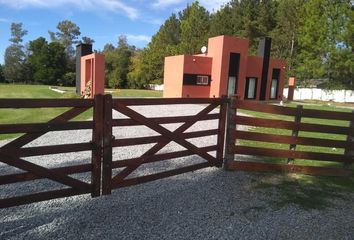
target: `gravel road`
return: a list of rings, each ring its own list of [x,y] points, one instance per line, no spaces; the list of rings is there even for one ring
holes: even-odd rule
[[[58,199],[0,210],[0,239],[208,239],[354,239],[354,193],[339,193],[335,195],[323,195],[325,204],[320,207],[305,207],[294,201],[282,201],[284,192],[278,187],[281,183],[295,177],[272,174],[229,172],[216,168],[207,168],[201,170],[131,187],[114,190],[111,195],[95,198],[85,195]],[[75,153],[26,158],[29,161],[49,167],[55,167],[90,162],[90,152]],[[46,134],[27,146],[35,146],[90,141],[91,131],[67,131]],[[177,106],[139,107],[134,108],[146,116],[160,116],[193,115],[204,108],[199,105],[175,105]],[[39,180],[29,183],[0,186],[0,198],[53,188],[61,188],[62,186],[47,180]],[[192,156],[139,167],[133,176],[143,175],[203,161],[200,157]],[[114,128],[115,138],[158,135],[155,132],[144,127]],[[116,148],[113,154],[115,159],[131,158],[140,155],[152,146],[151,144],[134,147]],[[215,136],[189,140],[198,146],[206,146],[216,144]],[[189,131],[217,128],[217,121],[205,121],[192,127]],[[158,153],[174,151],[184,149],[172,142]],[[0,175],[19,171],[0,163]],[[88,181],[90,177],[86,174],[76,174],[77,178]],[[176,129],[180,124],[163,125],[171,130]],[[301,187],[295,185],[294,190],[298,197],[302,197],[303,192],[296,193]],[[114,117],[124,117],[115,111]],[[6,143],[0,141],[0,146]],[[340,190],[334,187],[333,191]]]

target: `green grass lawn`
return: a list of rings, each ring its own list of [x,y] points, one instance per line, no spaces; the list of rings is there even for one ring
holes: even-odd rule
[[[297,174],[287,174],[283,175],[277,174],[257,173],[259,176],[256,186],[263,189],[277,189],[278,193],[271,205],[276,208],[280,208],[291,203],[305,209],[321,209],[331,207],[331,201],[334,199],[347,200],[351,197],[347,194],[354,192],[354,176],[348,177],[334,177],[312,176]],[[286,103],[285,105],[289,107],[295,107],[299,104],[303,105],[305,109],[314,109],[332,111],[352,112],[352,108],[336,106],[337,105],[318,102],[314,103],[300,102],[302,103]],[[289,150],[289,144],[282,144],[243,140],[239,140],[239,145],[263,148],[283,149]],[[335,167],[343,167],[342,163],[323,161],[307,160],[295,159],[294,164],[306,166]],[[322,147],[298,145],[296,149],[300,151],[316,152],[336,154],[343,154],[344,149],[335,149]],[[294,117],[242,110],[237,111],[260,118],[275,119],[289,121],[293,121]],[[318,119],[312,118],[302,118],[301,122],[340,126],[350,126],[348,121]],[[299,136],[304,137],[321,138],[337,140],[347,140],[345,135],[304,132],[299,131]],[[284,135],[291,136],[291,130],[257,127],[252,127],[249,131],[271,134]],[[272,163],[287,163],[287,159],[283,158],[263,157],[259,157],[260,161]],[[354,170],[354,164],[350,167]]]
[[[59,87],[59,89],[67,90],[64,94],[53,91],[49,89],[49,86],[43,85],[31,85],[9,84],[0,84],[0,98],[79,98],[75,93],[75,87]],[[70,108],[35,108],[33,109],[0,109],[0,124],[23,123],[38,123],[45,122],[59,115]],[[111,89],[107,89],[107,93],[112,92],[113,97],[162,97],[162,92],[160,91],[125,89],[117,90]],[[92,116],[92,108],[77,117],[73,120],[81,120],[90,119]],[[11,138],[18,136],[20,134],[0,134],[0,140]]]

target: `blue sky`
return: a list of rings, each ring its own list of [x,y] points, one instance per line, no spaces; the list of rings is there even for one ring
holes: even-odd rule
[[[104,44],[109,43],[116,45],[117,39],[119,35],[126,35],[129,43],[142,48],[149,42],[151,37],[159,28],[166,18],[170,16],[173,12],[177,12],[185,8],[187,4],[193,2],[192,0],[0,0],[0,63],[4,62],[3,57],[4,51],[9,44],[11,22],[22,22],[24,28],[29,32],[24,38],[24,43],[42,36],[49,40],[48,30],[52,31],[56,31],[57,22],[67,19],[76,23],[80,28],[81,32],[81,36],[89,36],[95,40],[93,48],[98,50],[103,48]],[[212,12],[220,8],[220,6],[229,0],[200,0],[199,3]]]

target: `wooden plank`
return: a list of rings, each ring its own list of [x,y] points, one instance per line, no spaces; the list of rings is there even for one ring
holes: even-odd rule
[[[3,153],[1,154],[0,155],[0,161],[9,165],[20,169],[37,175],[60,183],[74,188],[79,190],[83,190],[90,189],[90,185],[86,183],[63,174],[41,166],[32,163],[19,158],[15,157]]]
[[[284,150],[265,148],[261,148],[241,146],[234,146],[232,149],[235,154],[239,154],[257,156],[265,156],[276,157],[289,158],[289,157],[298,159],[302,159],[317,160],[324,161],[345,162],[349,162],[353,160],[353,157],[350,157],[339,154],[320,153],[316,152],[310,152],[296,151]]]
[[[282,129],[286,129],[290,130],[297,129],[300,131],[317,132],[335,134],[347,134],[351,130],[347,127],[344,127],[328,125],[319,124],[305,123],[296,123],[288,121],[259,118],[241,116],[237,115],[238,116],[233,116],[233,123],[236,124],[252,126]]]
[[[104,121],[103,117],[104,111],[104,95],[95,95],[94,99],[93,118],[94,122],[94,126],[92,132],[92,145],[93,147],[91,155],[92,170],[91,177],[92,190],[91,195],[92,197],[96,197],[101,195],[101,161],[103,154],[103,129]]]
[[[88,108],[93,106],[93,100],[91,99],[67,99],[61,98],[59,99],[0,99],[0,108],[43,108],[64,107],[75,107]]]
[[[296,114],[296,110],[295,108],[279,106],[274,105],[270,105],[266,103],[253,102],[241,100],[233,100],[231,104],[232,109],[233,108],[242,109],[267,113],[283,115],[295,116]]]
[[[74,152],[87,151],[92,150],[92,143],[75,143],[73,144],[64,144],[58,145],[40,146],[36,147],[18,148],[0,148],[0,153],[5,153],[9,154],[13,156],[24,157],[46,155],[64,153]]]
[[[149,144],[157,142],[167,140],[165,139],[167,138],[160,135],[158,136],[143,137],[135,138],[129,138],[117,139],[113,141],[112,147],[130,146],[133,145]],[[218,129],[212,129],[210,130],[199,131],[184,133],[183,132],[182,137],[186,139],[204,137],[218,134]]]
[[[1,147],[3,148],[19,148],[29,143],[35,139],[43,135],[49,131],[43,131],[45,132],[37,133],[28,133],[20,137],[19,137],[12,141]],[[47,122],[50,123],[64,123],[74,118],[84,112],[88,110],[88,108],[72,108],[49,121]]]
[[[226,119],[228,104],[226,101],[225,103],[221,104],[220,107],[220,113],[219,111],[220,116],[218,124],[218,130],[217,143],[218,149],[216,155],[217,160],[218,162],[217,167],[221,167],[223,163],[224,151],[225,136],[226,126]],[[226,99],[226,96],[223,97]]]
[[[0,185],[2,185],[20,182],[29,181],[39,179],[43,179],[44,177],[36,175],[36,174],[30,172],[26,172],[24,173],[19,173],[7,175],[1,175],[0,178]],[[89,172],[93,171],[92,170],[92,165],[90,164],[82,164],[80,165],[68,166],[66,167],[52,168],[52,170],[59,173],[68,175],[71,174]]]
[[[143,164],[155,162],[160,161],[169,160],[171,159],[184,157],[194,155],[194,153],[189,150],[182,150],[184,151],[179,151],[161,154],[157,154],[155,155],[149,156],[149,158],[143,162]],[[144,157],[136,157],[138,158],[125,159],[117,161],[113,161],[112,164],[112,168],[120,168],[124,167],[135,166],[136,164],[140,164],[141,161],[144,160]],[[207,152],[216,151],[217,149],[217,145],[213,146],[209,146],[201,148],[199,148],[203,151]]]
[[[214,165],[208,162],[204,162],[206,163],[201,163],[189,166],[171,170],[154,174],[134,178],[126,179],[122,181],[118,182],[113,185],[113,188],[127,187],[128,186],[135,185],[152,181],[157,180],[163,178],[165,178],[180,174],[198,170],[204,168],[213,166]]]
[[[112,96],[110,95],[105,95],[104,98],[104,107],[103,112],[104,110],[103,119],[103,156],[102,179],[102,194],[105,195],[111,194],[112,185],[112,145],[113,141],[112,128],[112,109],[113,103]]]
[[[85,194],[90,192],[90,190],[78,190],[70,188],[71,189],[66,189],[56,190],[44,192],[36,193],[22,196],[3,199],[0,199],[0,208],[5,208],[27,204],[37,202],[44,201],[57,198],[75,196],[73,195],[78,195]]]
[[[163,124],[176,123],[184,122],[192,120],[196,116],[192,115],[194,116],[181,116],[167,117],[163,117],[147,118],[151,121],[153,121],[159,124]],[[113,119],[112,124],[112,126],[132,126],[143,125],[133,120],[129,118],[130,119]],[[199,121],[205,120],[209,120],[218,119],[220,114],[216,113],[214,114],[210,114],[203,116]]]
[[[140,160],[142,161],[137,162],[136,165],[125,168],[125,169],[115,176],[113,180],[117,182],[121,181],[134,171],[136,169],[140,166],[139,165],[144,163],[144,161],[148,161],[150,157],[157,153],[160,150],[165,146],[167,145],[169,141],[167,142],[160,142],[155,145],[147,151],[140,157],[144,157]],[[210,104],[210,105],[206,107],[197,114],[196,114],[195,118],[185,122],[184,124],[177,128],[174,132],[176,134],[180,134],[187,130],[189,128],[198,121],[198,119],[210,113],[217,105],[215,104]],[[115,107],[115,110],[119,111],[121,110]]]
[[[58,131],[71,130],[88,129],[92,129],[93,127],[93,121],[72,121],[74,122],[60,123],[39,123],[17,124],[0,124],[0,134],[17,133],[31,133],[49,131]]]
[[[329,111],[325,110],[307,109],[303,109],[302,116],[302,117],[311,118],[317,118],[324,119],[337,120],[350,121],[354,121],[354,114],[349,112]]]
[[[114,99],[113,101],[113,105],[114,107],[118,107],[118,103],[120,103],[126,106],[137,105],[155,105],[186,104],[220,104],[226,101],[227,101],[227,99],[219,98],[121,98],[119,99]]]
[[[232,106],[233,102],[237,101],[238,96],[232,96],[230,100],[230,102],[227,107],[226,126],[225,153],[224,163],[223,164],[224,170],[227,170],[228,166],[228,162],[234,160],[234,153],[230,150],[230,146],[234,146],[236,144],[236,140],[232,135],[235,131],[237,129],[235,124],[233,121],[233,117],[237,115],[237,109]]]
[[[268,134],[255,132],[245,131],[235,131],[232,135],[232,139],[240,139],[254,141],[269,142],[273,143],[288,144],[292,144],[312,146],[329,147],[344,148],[350,145],[350,147],[354,147],[354,143],[348,143],[347,141],[335,140],[315,138],[303,137],[290,136],[280,135]]]
[[[354,145],[353,147],[354,141],[354,120],[352,120],[351,122],[350,120],[349,128],[351,129],[348,134],[347,137],[346,141],[348,145],[345,149],[344,155],[349,156],[354,156]],[[343,165],[344,168],[349,168],[350,166],[353,162],[345,162]],[[352,112],[353,116],[354,114],[354,109]]]
[[[302,105],[298,105],[296,109],[297,109],[297,112],[294,118],[294,121],[297,125],[297,127],[300,122],[301,124],[301,119],[303,107]],[[292,135],[293,137],[297,137],[300,129],[296,128],[292,130]],[[290,150],[295,151],[296,149],[296,144],[290,144],[289,149]],[[289,163],[287,164],[292,164],[294,160],[293,158],[288,158],[287,162]]]
[[[275,164],[269,163],[253,162],[231,161],[228,167],[229,170],[244,171],[270,172],[294,173],[298,173],[310,175],[334,176],[351,176],[353,173],[353,171],[349,169],[337,168],[313,167],[314,166],[303,166],[283,164]]]
[[[195,146],[184,139],[181,138],[180,135],[183,132],[180,132],[183,127],[187,124],[187,122],[173,132],[170,131],[153,122],[149,122],[144,116],[138,113],[124,105],[118,102],[117,105],[118,105],[117,109],[122,113],[127,116],[134,119],[139,122],[154,130],[164,136],[169,137],[170,141],[174,141],[184,147],[192,151],[196,154],[202,157],[215,165],[216,159],[210,155],[204,152],[200,151],[200,149]],[[112,179],[113,184],[123,180],[127,176],[139,166],[130,168],[132,169],[127,168],[122,171]],[[160,149],[168,143],[162,143],[160,142],[145,153],[143,154],[152,155]],[[212,104],[205,109],[211,109],[215,108],[215,104]],[[194,121],[198,121],[197,115]]]

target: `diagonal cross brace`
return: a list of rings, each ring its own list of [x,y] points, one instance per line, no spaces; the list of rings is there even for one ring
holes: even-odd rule
[[[195,118],[185,123],[173,132],[170,131],[165,128],[161,127],[157,122],[152,121],[121,103],[117,102],[115,108],[115,110],[119,111],[124,114],[133,119],[141,124],[145,125],[150,128],[161,134],[166,139],[159,142],[146,152],[142,156],[142,160],[138,162],[134,165],[126,168],[123,170],[112,179],[112,184],[121,181],[125,178],[147,160],[170,142],[174,141],[178,143],[184,147],[190,150],[194,153],[204,158],[211,163],[216,164],[217,159],[213,157],[207,153],[202,151],[194,145],[185,140],[180,138],[180,134],[182,133],[198,121],[200,117],[207,114],[215,108],[219,104],[211,104],[196,115]]]
[[[19,148],[29,143],[50,131],[43,131],[45,132],[33,133],[27,133],[6,144],[0,148]],[[50,123],[64,123],[77,116],[89,109],[90,108],[84,107],[86,108],[73,108],[63,113],[49,121],[47,122]]]
[[[1,153],[3,154],[0,154],[0,161],[14,167],[30,172],[40,177],[42,177],[47,178],[52,180],[74,188],[80,190],[90,190],[91,186],[91,185],[73,178],[66,175],[50,169],[29,162],[17,157],[12,157],[9,155],[5,154]]]

